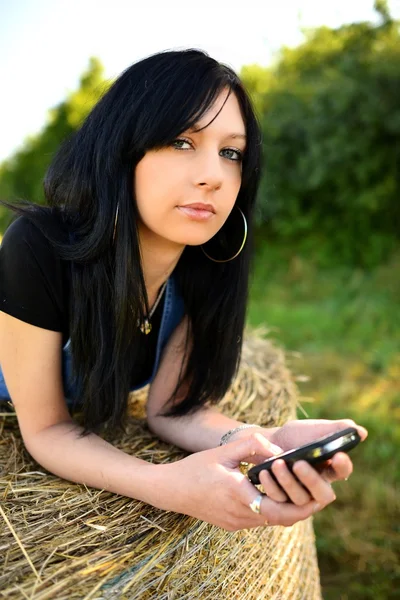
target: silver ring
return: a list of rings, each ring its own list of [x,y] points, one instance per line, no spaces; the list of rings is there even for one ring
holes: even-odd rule
[[[261,502],[264,494],[259,494],[249,505],[250,508],[254,513],[259,514],[260,514],[261,510],[260,511],[261,506]]]

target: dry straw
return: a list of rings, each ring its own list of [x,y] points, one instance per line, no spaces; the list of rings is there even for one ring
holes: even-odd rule
[[[0,417],[0,598],[40,600],[54,599],[61,600],[151,599],[164,600],[205,599],[254,600],[321,600],[321,595],[312,519],[298,523],[291,527],[267,527],[231,532],[181,514],[165,512],[139,501],[65,481],[47,472],[31,458],[24,448],[15,415],[3,413]],[[262,328],[252,332],[245,332],[241,366],[233,386],[220,405],[223,412],[237,419],[267,426],[281,425],[296,414],[297,388],[285,362],[284,353],[262,336],[268,331]],[[144,405],[148,389],[144,388],[130,396],[127,434],[107,439],[123,451],[154,463],[165,463],[182,459],[187,453],[156,438],[146,427]]]

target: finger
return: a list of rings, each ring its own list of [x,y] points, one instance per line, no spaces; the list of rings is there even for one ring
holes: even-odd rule
[[[277,454],[276,447],[280,451],[277,453],[282,453],[282,449],[277,447],[273,444],[262,434],[258,432],[254,432],[248,437],[232,441],[216,449],[223,456],[223,463],[225,466],[233,468],[238,466],[240,462],[251,462],[253,463],[260,462]]]
[[[276,478],[291,501],[298,506],[306,505],[311,499],[310,495],[293,475],[288,468],[284,460],[277,459],[272,466],[272,470]],[[304,462],[303,460],[298,462]]]
[[[254,486],[250,485],[252,489],[247,492],[245,501],[240,512],[236,516],[236,524],[242,529],[250,528],[268,525],[276,525],[291,526],[296,522],[307,518],[324,507],[324,506],[313,501],[311,501],[301,507],[291,503],[276,502],[267,496],[254,490]],[[259,507],[259,513],[253,511],[250,507],[251,503],[256,511]]]
[[[268,497],[277,502],[288,502],[288,497],[285,492],[281,489],[271,476],[266,470],[262,470],[259,475],[260,481],[265,492]]]
[[[304,485],[308,489],[311,496],[318,503],[324,506],[332,502],[336,499],[336,495],[329,482],[324,479],[314,468],[305,461],[297,461],[293,466],[293,471],[298,478]]]
[[[260,515],[254,515],[255,519],[249,515],[249,520],[255,524],[251,526],[276,525],[290,526],[297,522],[308,518],[323,507],[312,500],[301,507],[291,503],[279,503],[272,500],[267,496],[263,496],[261,502],[261,511]]]
[[[359,434],[362,441],[364,441],[368,435],[368,432],[366,428],[357,424],[351,419],[341,419],[335,421],[336,429],[338,431],[349,427],[353,427],[357,429],[358,433]]]
[[[353,464],[350,458],[346,453],[342,452],[338,452],[332,457],[331,462],[329,470],[327,474],[328,478],[328,481],[345,480],[352,474],[353,470]]]
[[[318,434],[314,437],[323,437],[350,427],[356,428],[362,441],[364,441],[368,435],[368,430],[356,423],[351,419],[340,419],[336,420],[318,419],[308,419],[304,422],[310,427],[313,427]],[[281,439],[284,432],[284,437],[285,443],[281,442],[285,449],[291,447],[291,434],[289,429],[285,432],[283,431],[279,439]],[[305,442],[310,441],[306,428],[303,433],[307,435]],[[302,437],[300,434],[298,446],[301,442]]]
[[[338,452],[333,458],[328,460],[323,463],[314,466],[318,473],[327,481],[331,483],[341,480],[347,480],[353,471],[353,465],[348,455],[342,452]]]

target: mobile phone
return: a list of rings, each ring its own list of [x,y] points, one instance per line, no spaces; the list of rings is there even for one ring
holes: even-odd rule
[[[263,470],[267,470],[279,486],[279,484],[271,469],[274,462],[278,459],[283,459],[291,472],[293,465],[297,460],[304,460],[313,466],[322,464],[333,456],[336,452],[347,452],[356,446],[361,440],[356,428],[350,427],[320,438],[312,442],[299,447],[274,456],[259,464],[254,466],[247,472],[247,476],[253,484],[260,484],[259,473]]]

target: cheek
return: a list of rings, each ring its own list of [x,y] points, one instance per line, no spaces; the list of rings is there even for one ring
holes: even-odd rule
[[[154,199],[156,196],[158,184],[158,179],[155,175],[151,162],[144,157],[138,164],[136,168],[134,183],[134,191],[138,209],[140,214],[144,216],[147,213],[152,210],[152,206],[154,203]]]
[[[139,202],[143,202],[143,199],[147,197],[151,191],[152,186],[154,179],[154,175],[153,170],[152,161],[145,156],[138,164],[136,167],[134,179],[134,189],[136,197]]]
[[[140,219],[148,228],[158,232],[163,231],[167,222],[171,218],[171,214],[174,204],[178,204],[176,191],[169,181],[167,174],[162,174],[158,171],[143,165],[144,168],[139,169],[136,175],[134,188],[137,207]]]
[[[229,185],[230,193],[236,195],[237,195],[240,189],[242,182],[242,167],[240,166],[234,169],[233,168],[229,178],[227,178],[227,184]]]
[[[161,160],[161,156],[148,154],[140,161],[136,167],[135,173],[134,188],[138,206],[145,208],[149,205],[158,204],[159,209],[174,200],[176,195],[181,187],[178,175],[173,169],[168,160]]]

